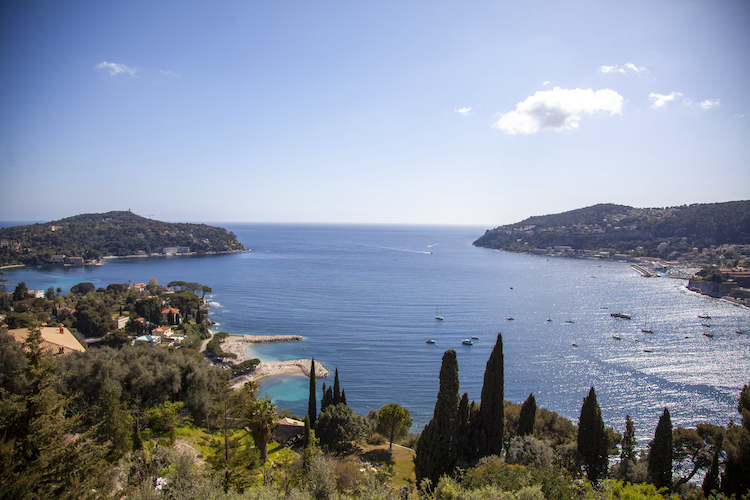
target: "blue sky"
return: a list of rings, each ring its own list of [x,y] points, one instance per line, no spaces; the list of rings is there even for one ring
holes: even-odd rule
[[[743,1],[448,2],[434,1],[250,1],[47,2],[8,0],[0,5],[0,168],[3,198],[0,220],[53,220],[82,213],[128,210],[164,221],[478,224],[489,227],[604,202],[650,207],[750,199],[750,3]]]

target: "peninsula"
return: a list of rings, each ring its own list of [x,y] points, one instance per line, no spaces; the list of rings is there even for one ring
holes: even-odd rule
[[[508,251],[575,257],[626,260],[657,260],[710,265],[748,266],[750,253],[750,201],[736,201],[723,203],[687,205],[663,208],[635,208],[623,205],[601,204],[557,214],[531,217],[523,221],[490,229],[472,245]]]
[[[182,255],[199,255],[247,251],[233,233],[223,228],[201,224],[163,222],[139,216],[129,211],[113,211],[108,213],[79,215],[55,221],[0,229],[0,266],[23,265],[93,265],[101,262],[103,257],[136,257]]]

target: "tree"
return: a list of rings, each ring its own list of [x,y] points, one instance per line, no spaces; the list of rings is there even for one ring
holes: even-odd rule
[[[310,427],[314,427],[317,417],[316,383],[315,366],[315,361],[313,357],[311,361],[309,387],[308,414]]]
[[[95,292],[95,287],[93,283],[87,282],[83,282],[72,286],[70,291],[75,295],[81,297],[86,295],[91,292]]]
[[[340,385],[337,367],[335,370],[335,374],[333,388],[333,397],[332,404],[335,405],[339,404],[341,401]]]
[[[459,401],[459,386],[457,357],[455,350],[449,350],[444,353],[439,377],[440,385],[433,417],[423,431],[417,443],[417,448],[414,460],[416,477],[419,484],[423,479],[429,479],[435,485],[442,474],[453,469],[457,459],[454,447],[454,440]]]
[[[112,319],[112,311],[106,306],[104,302],[93,299],[83,298],[78,303],[75,310],[75,321],[73,325],[76,328],[87,337],[100,337],[104,335],[114,328],[114,322]]]
[[[333,453],[344,454],[351,453],[354,447],[353,443],[359,441],[365,437],[369,429],[364,419],[347,406],[341,403],[337,405],[330,405],[320,413],[315,430],[315,435],[319,439],[321,446]]]
[[[249,428],[257,449],[260,451],[261,462],[264,463],[268,460],[268,443],[272,432],[276,422],[277,414],[277,407],[267,398],[246,398],[243,402],[242,414]]]
[[[82,429],[80,415],[73,411],[73,400],[55,391],[57,381],[53,371],[53,363],[41,347],[41,335],[38,329],[31,331],[25,342],[26,369],[25,374],[27,385],[17,394],[10,393],[4,388],[0,389],[0,489],[2,498],[45,498],[84,499],[108,496],[107,488],[110,466],[105,460],[106,448],[96,442],[93,428]]]
[[[532,392],[522,405],[520,412],[517,434],[520,436],[533,435],[534,433],[534,428],[537,406],[533,393]]]
[[[730,424],[727,429],[723,444],[727,455],[724,472],[721,478],[721,492],[727,495],[735,495],[739,497],[750,490],[750,385],[744,385],[739,397],[737,409],[742,418],[742,425]]]
[[[713,492],[717,491],[720,486],[720,480],[719,461],[722,450],[724,435],[724,429],[720,427],[721,431],[717,433],[715,438],[716,442],[716,447],[711,459],[711,463],[702,483],[702,488],[704,496],[708,497]]]
[[[660,418],[656,428],[654,438],[649,446],[648,465],[648,473],[649,481],[656,486],[657,490],[665,487],[671,490],[672,484],[673,439],[673,433],[670,415],[668,409],[664,408],[663,414]]]
[[[483,384],[481,394],[480,419],[479,444],[478,442],[479,456],[498,455],[502,454],[504,442],[504,363],[502,334],[498,333],[496,343],[486,365]]]
[[[392,454],[392,449],[393,441],[406,435],[412,423],[412,419],[408,410],[395,403],[391,403],[379,408],[378,415],[377,431],[381,434],[387,436],[390,444],[388,453]]]
[[[24,300],[29,296],[27,286],[25,282],[21,282],[17,284],[12,297],[13,302]]]
[[[597,484],[598,480],[607,473],[608,465],[608,444],[604,425],[601,415],[601,411],[597,402],[595,390],[592,386],[589,393],[584,399],[579,419],[579,427],[577,443],[579,453],[583,461],[583,465],[588,478],[592,483]]]
[[[120,402],[121,389],[110,377],[109,373],[106,373],[100,389],[98,419],[100,423],[99,432],[101,438],[110,444],[111,448],[110,456],[116,460],[132,449],[132,430],[134,423],[133,418],[124,405]]]
[[[628,414],[626,417],[625,430],[623,434],[620,457],[620,477],[625,481],[629,481],[632,469],[636,466],[637,460],[636,448],[637,442],[635,436],[634,423]]]

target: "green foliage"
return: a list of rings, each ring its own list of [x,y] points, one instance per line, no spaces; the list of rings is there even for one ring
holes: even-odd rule
[[[539,487],[546,500],[571,500],[576,497],[576,489],[560,469],[553,467],[540,468],[532,466],[512,465],[504,462],[496,456],[483,457],[476,466],[467,470],[461,483],[462,491],[488,491],[488,487],[497,492],[510,492],[514,493],[530,487]],[[483,498],[495,498],[489,496]]]
[[[537,407],[533,394],[530,394],[523,404],[520,411],[517,434],[520,436],[529,435],[533,435],[534,431]]]
[[[277,408],[268,398],[254,399],[251,392],[243,389],[239,392],[246,395],[241,400],[241,414],[245,422],[249,428],[257,449],[259,450],[261,463],[265,463],[268,458],[268,443],[276,422],[277,416]]]
[[[222,340],[228,336],[228,333],[224,332],[217,332],[213,337],[206,345],[206,351],[215,357],[223,360],[226,359],[234,359],[238,356],[233,353],[228,353],[223,351],[220,344]]]
[[[724,473],[721,478],[720,492],[729,495],[743,495],[750,491],[750,431],[747,427],[750,423],[750,385],[744,385],[738,400],[738,411],[742,417],[742,425],[729,424],[723,443],[726,453],[726,460]]]
[[[121,391],[120,387],[112,381],[108,374],[105,374],[100,391],[97,419],[100,423],[98,430],[100,439],[111,444],[110,459],[118,459],[125,453],[131,450],[133,446],[132,433],[134,421],[125,404],[120,402]]]
[[[230,369],[232,376],[235,376],[251,370],[260,363],[260,360],[256,358],[253,358],[231,366]]]
[[[592,483],[596,484],[598,480],[606,475],[608,468],[608,452],[609,446],[599,406],[597,402],[595,390],[592,386],[589,393],[584,399],[579,420],[579,426],[577,443],[579,452],[588,478]]]
[[[83,298],[78,303],[75,309],[75,319],[73,326],[84,335],[88,337],[101,337],[110,331],[114,329],[114,323],[112,319],[113,310],[102,301],[91,298]]]
[[[697,246],[750,243],[750,200],[722,203],[704,204],[656,209],[637,209],[626,206],[610,204],[601,204],[558,214],[532,217],[518,223],[502,226],[488,231],[473,243],[477,246],[519,251],[562,245],[595,250],[604,247],[616,248],[620,251],[633,251],[643,246],[647,255],[659,256],[656,246],[664,241],[684,250]]]
[[[496,343],[486,365],[481,395],[481,402],[479,419],[481,427],[479,431],[478,456],[501,455],[504,447],[504,427],[505,423],[504,412],[504,360],[502,334],[498,333]]]
[[[234,234],[222,228],[199,224],[167,223],[144,218],[130,212],[120,211],[101,214],[86,214],[46,223],[12,227],[0,229],[0,237],[12,243],[0,248],[0,265],[25,264],[48,261],[52,254],[90,258],[98,258],[103,255],[126,256],[144,252],[148,254],[161,251],[164,247],[189,247],[191,252],[200,253],[246,250]],[[61,227],[54,231],[49,230],[52,225]],[[15,250],[17,242],[22,250]]]
[[[392,446],[394,441],[403,437],[407,434],[412,422],[410,412],[406,409],[395,403],[391,403],[380,408],[378,412],[377,431],[387,437],[390,443],[389,451],[392,453]]]
[[[512,439],[508,450],[506,454],[506,461],[511,464],[530,465],[534,465],[538,467],[548,467],[554,462],[555,456],[554,451],[549,444],[530,435],[518,436]]]
[[[84,296],[95,291],[95,286],[91,283],[87,282],[83,282],[72,286],[70,291],[71,293],[80,297]]]
[[[617,477],[626,481],[633,482],[632,474],[633,470],[637,463],[636,447],[637,443],[635,436],[634,424],[629,415],[626,415],[625,430],[623,434],[620,456],[620,462],[617,469]]]
[[[457,460],[456,450],[454,446],[459,400],[459,386],[457,357],[455,350],[449,350],[444,353],[439,378],[440,382],[438,395],[432,420],[425,428],[417,444],[416,455],[414,460],[416,477],[419,484],[425,478],[436,484],[442,474],[453,470]]]
[[[366,438],[369,427],[362,417],[356,414],[353,410],[342,403],[329,406],[321,412],[316,423],[315,433],[322,447],[329,452],[342,455],[350,453],[357,449],[356,443],[360,442]]]
[[[317,407],[316,386],[315,365],[315,361],[313,357],[311,361],[309,384],[308,412],[307,415],[309,419],[309,426],[314,427],[316,422],[317,416]]]
[[[107,451],[106,447],[96,443],[94,426],[81,430],[81,418],[71,411],[73,407],[72,400],[58,393],[55,389],[53,363],[40,348],[41,338],[37,330],[28,336],[25,355],[27,363],[25,374],[27,384],[20,392],[14,393],[0,387],[0,498],[15,499],[55,498],[72,499],[84,499],[98,497],[107,492],[110,465],[104,460]]]
[[[183,401],[189,415],[199,424],[207,418],[214,396],[223,382],[222,372],[212,365],[201,355],[192,351],[180,350],[125,348],[119,351],[104,347],[80,353],[73,353],[60,359],[57,366],[57,372],[60,376],[60,389],[65,394],[75,395],[84,405],[94,404],[99,400],[101,387],[106,373],[122,389],[121,400],[131,407],[139,407],[142,411],[169,401]]]
[[[656,427],[654,439],[649,445],[648,466],[648,473],[649,481],[656,486],[657,489],[664,488],[671,489],[672,485],[673,438],[672,426],[669,412],[666,407]]]
[[[658,490],[654,485],[646,483],[634,484],[627,483],[617,480],[606,480],[601,483],[598,488],[594,489],[591,485],[586,485],[586,489],[582,499],[589,500],[664,500],[678,500],[679,496],[675,494],[671,495],[665,495],[663,490]]]

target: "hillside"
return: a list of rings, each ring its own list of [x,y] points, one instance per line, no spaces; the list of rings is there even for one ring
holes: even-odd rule
[[[560,246],[569,246],[578,251],[599,251],[603,248],[620,253],[628,253],[634,256],[648,256],[666,258],[687,254],[723,245],[750,245],[750,200],[723,203],[686,205],[666,208],[635,208],[623,205],[601,204],[557,214],[531,217],[520,222],[491,229],[473,243],[475,246],[523,252]]]
[[[246,250],[233,233],[221,228],[204,224],[168,223],[145,218],[128,211],[115,211],[101,214],[84,214],[50,222],[0,229],[0,265],[48,263],[61,260],[57,256],[64,255],[67,261],[72,257],[80,257],[87,261],[109,256],[148,255],[170,253],[200,253],[229,252]]]

